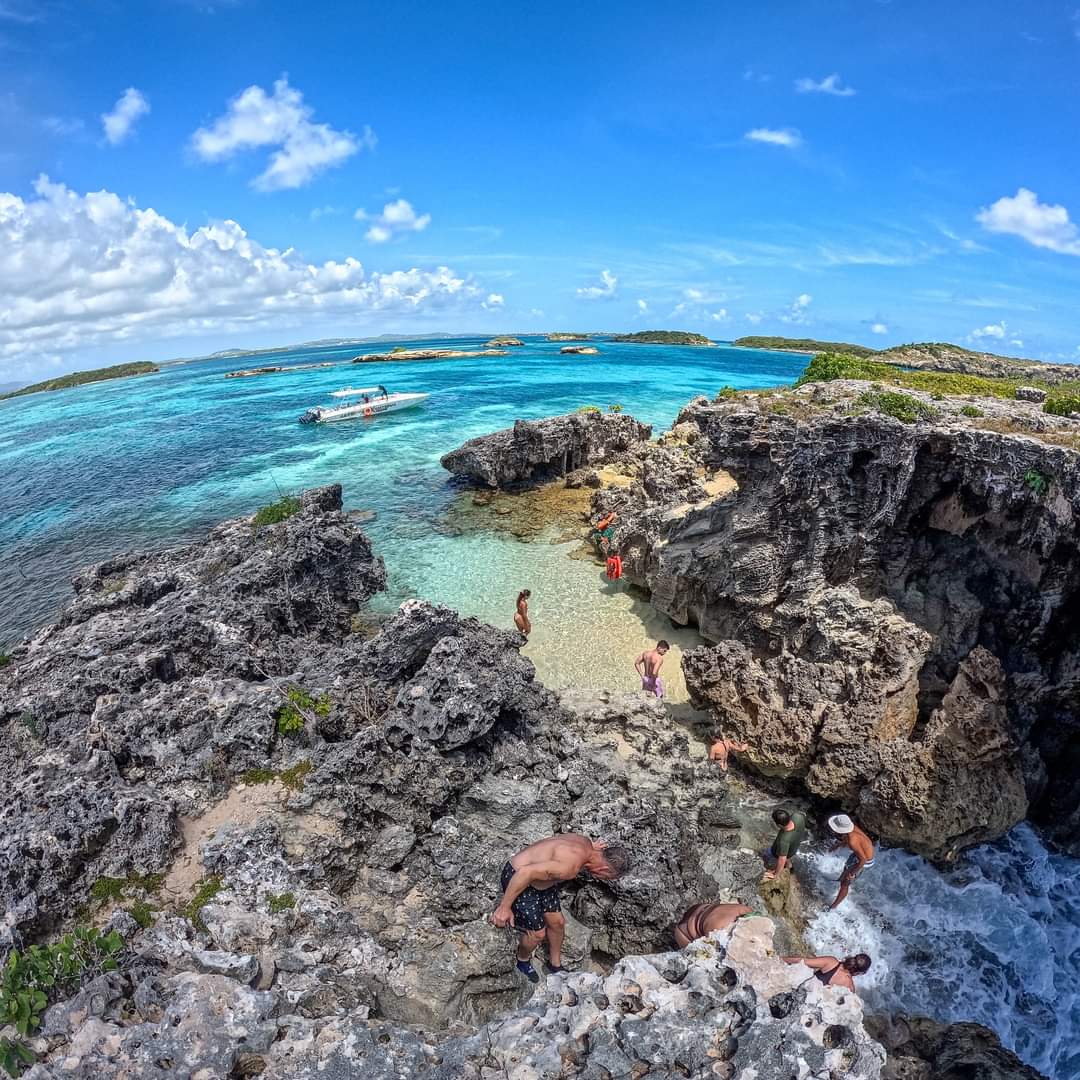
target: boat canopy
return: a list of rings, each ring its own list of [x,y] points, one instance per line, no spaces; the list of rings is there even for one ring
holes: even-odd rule
[[[330,396],[337,397],[343,397],[367,395],[380,395],[384,397],[390,396],[384,386],[379,385],[375,387],[354,389],[348,388],[332,392]]]

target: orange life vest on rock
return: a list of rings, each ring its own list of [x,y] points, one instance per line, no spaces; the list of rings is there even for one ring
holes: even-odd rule
[[[611,580],[615,580],[621,578],[622,574],[622,561],[620,556],[616,555],[608,556],[607,563],[607,577]]]

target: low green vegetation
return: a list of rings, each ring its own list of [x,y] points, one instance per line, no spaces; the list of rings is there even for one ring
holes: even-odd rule
[[[735,340],[733,344],[740,347],[817,353],[826,352],[839,352],[858,357],[874,355],[875,349],[855,344],[770,336],[745,336]]]
[[[153,923],[157,909],[141,899],[136,899],[129,907],[125,909],[132,917],[141,929],[148,929]]]
[[[277,714],[277,730],[279,734],[287,736],[297,735],[304,730],[306,721],[313,715],[322,719],[329,715],[332,703],[328,695],[324,694],[315,699],[300,687],[292,686],[287,692],[287,702],[280,707]]]
[[[1029,376],[1005,378],[925,370],[908,370],[894,364],[843,353],[824,353],[814,357],[794,385],[799,386],[809,383],[845,379],[866,380],[930,393],[936,400],[959,396],[993,397],[1014,400],[1018,386],[1027,385],[1046,390],[1048,396],[1042,410],[1049,414],[1066,416],[1073,412],[1080,412],[1080,380],[1055,385],[1043,384]],[[965,410],[960,411],[969,416],[983,415]]]
[[[202,921],[201,910],[223,889],[223,880],[217,876],[211,876],[204,879],[199,883],[191,900],[181,911],[182,915],[190,920],[198,929],[205,930],[205,926]]]
[[[672,345],[710,345],[714,344],[708,337],[696,333],[680,331],[660,330],[649,330],[611,336],[610,341],[624,343],[638,343]]]
[[[869,391],[861,395],[856,401],[857,406],[872,409],[906,423],[914,423],[921,420],[932,420],[940,414],[938,410],[922,401],[907,394],[891,391]]]
[[[981,417],[985,415],[981,409],[973,405],[965,405],[959,410],[961,414],[967,417]]]
[[[11,655],[0,650],[0,669],[1,669],[9,665],[12,661]]]
[[[289,790],[298,791],[303,790],[306,776],[311,772],[313,767],[311,761],[305,759],[287,769],[277,771],[267,768],[258,768],[246,771],[240,778],[243,783],[250,785],[263,784],[278,781]]]
[[[719,391],[714,400],[718,402],[733,400],[738,397],[738,391],[733,387],[729,385],[724,385]]]
[[[302,505],[299,497],[291,495],[284,495],[278,500],[259,509],[253,517],[253,526],[259,527],[284,521],[299,512]]]
[[[624,407],[618,403],[612,403],[607,406],[607,410],[609,413],[616,414],[622,413],[624,411]]]
[[[1051,483],[1050,478],[1035,470],[1030,470],[1025,473],[1024,482],[1034,495],[1038,498],[1042,498],[1049,490]]]
[[[269,913],[273,915],[277,914],[295,907],[296,901],[295,895],[289,891],[281,894],[267,894]]]
[[[579,414],[599,414],[603,411],[598,406],[592,405],[586,405],[580,407],[575,411]]]
[[[1043,411],[1051,415],[1067,416],[1073,413],[1080,413],[1080,390],[1071,388],[1065,384],[1048,391],[1048,397],[1043,407]]]
[[[159,892],[164,880],[164,875],[160,873],[143,874],[143,875],[133,873],[123,878],[118,878],[103,876],[99,878],[91,885],[89,893],[91,900],[100,904],[124,901],[134,890],[148,895]]]
[[[24,950],[12,949],[0,975],[0,1026],[11,1024],[22,1038],[33,1034],[40,1026],[43,1015],[50,1001],[70,995],[85,977],[116,969],[124,941],[115,930],[105,935],[96,929],[82,927],[73,931],[54,944],[31,946]],[[18,1076],[26,1065],[34,1063],[34,1055],[21,1040],[0,1039],[0,1063],[9,1075]]]
[[[0,395],[0,400],[36,393],[60,390],[96,382],[158,372],[159,368],[154,364],[146,362],[134,362],[81,372],[76,372],[53,379],[37,383]]]

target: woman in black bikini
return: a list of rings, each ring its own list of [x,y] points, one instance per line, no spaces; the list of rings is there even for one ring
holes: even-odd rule
[[[787,956],[783,958],[784,962],[790,964],[802,963],[813,970],[815,977],[826,986],[842,987],[855,991],[853,976],[865,974],[871,966],[871,959],[866,953],[859,953],[841,960],[833,956],[813,957]]]

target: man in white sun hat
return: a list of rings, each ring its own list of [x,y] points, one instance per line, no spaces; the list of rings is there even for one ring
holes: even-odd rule
[[[851,885],[859,874],[865,869],[874,865],[875,849],[868,835],[858,827],[850,817],[844,814],[832,815],[828,820],[829,827],[839,840],[841,845],[849,848],[851,853],[840,879],[840,887],[836,898],[830,906],[830,910],[836,908],[847,896]]]

